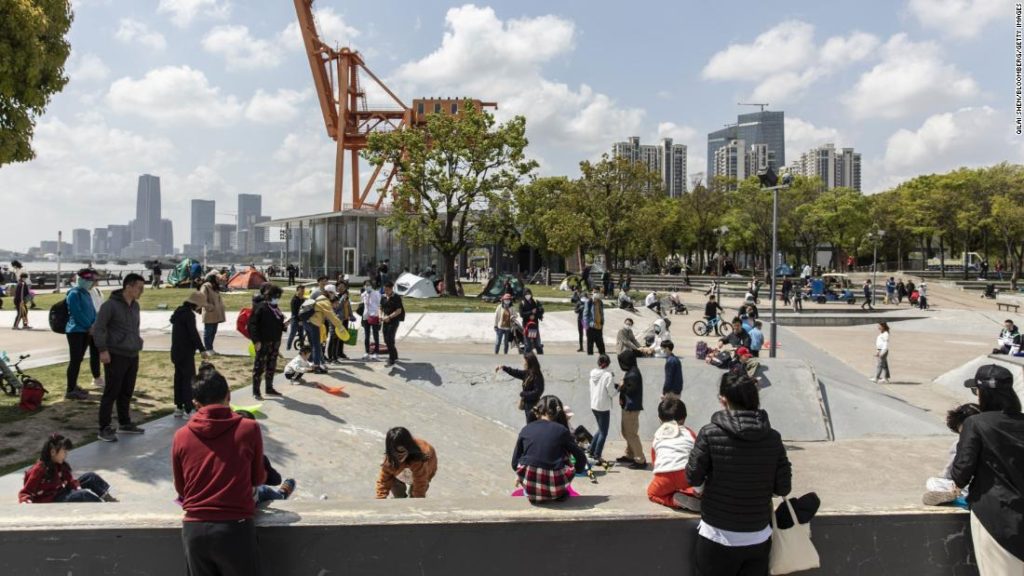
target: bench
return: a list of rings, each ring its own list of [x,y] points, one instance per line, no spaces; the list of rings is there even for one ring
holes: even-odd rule
[[[996,302],[998,310],[1005,310],[1009,311],[1012,307],[1014,313],[1019,313],[1020,304],[1018,304],[1007,302]]]

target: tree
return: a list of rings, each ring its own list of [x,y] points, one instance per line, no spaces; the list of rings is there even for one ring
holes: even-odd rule
[[[852,252],[871,226],[867,200],[860,192],[849,188],[837,187],[823,192],[815,201],[808,215],[810,224],[822,230],[824,239],[831,243],[833,250],[833,262],[840,265],[836,267],[842,269],[843,263],[836,262],[839,255]]]
[[[525,159],[525,118],[518,116],[496,127],[493,115],[477,109],[470,100],[465,100],[460,108],[461,112],[453,115],[437,113],[428,116],[426,124],[393,131],[371,134],[363,157],[376,166],[392,162],[398,169],[399,177],[393,191],[394,197],[391,215],[383,223],[414,243],[425,243],[435,248],[443,257],[445,288],[447,294],[456,295],[454,266],[457,255],[482,239],[485,232],[492,234],[513,217],[507,205],[513,191],[536,168],[536,162]]]
[[[70,45],[66,38],[73,16],[68,0],[0,0],[0,165],[31,160],[34,156],[31,144],[36,118],[44,113],[52,95],[62,90],[68,80],[63,69],[70,52]]]
[[[682,196],[682,225],[687,235],[693,238],[698,257],[698,266],[702,271],[711,252],[717,249],[718,240],[717,233],[726,210],[726,196],[716,180],[711,187],[706,186],[699,180],[695,182],[692,191]]]

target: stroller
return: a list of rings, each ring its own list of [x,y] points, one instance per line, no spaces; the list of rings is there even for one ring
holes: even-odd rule
[[[678,292],[669,293],[669,310],[671,314],[688,314],[688,310],[685,304],[680,297]]]
[[[909,296],[909,302],[911,306],[919,306],[919,291],[915,289]]]
[[[517,317],[513,317],[511,323],[512,341],[520,355],[528,351],[534,351],[539,355],[543,354],[543,346],[538,344],[539,336],[539,327],[538,323],[532,321],[527,323],[525,328]]]
[[[996,299],[999,291],[995,286],[995,284],[990,283],[986,284],[984,293],[982,294],[982,298],[992,299]]]

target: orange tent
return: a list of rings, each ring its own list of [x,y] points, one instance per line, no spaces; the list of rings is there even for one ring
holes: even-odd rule
[[[249,267],[248,269],[236,273],[228,281],[227,286],[229,290],[239,290],[258,289],[262,284],[267,282],[266,277],[254,267]]]

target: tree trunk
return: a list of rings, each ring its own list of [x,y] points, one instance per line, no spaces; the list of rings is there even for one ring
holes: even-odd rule
[[[443,263],[443,277],[445,286],[444,293],[449,296],[457,296],[457,291],[455,269],[455,264],[458,253],[457,251],[453,253],[442,253]]]
[[[945,266],[944,239],[944,235],[940,235],[940,240],[939,244],[940,252],[940,274],[943,279],[945,278]]]

